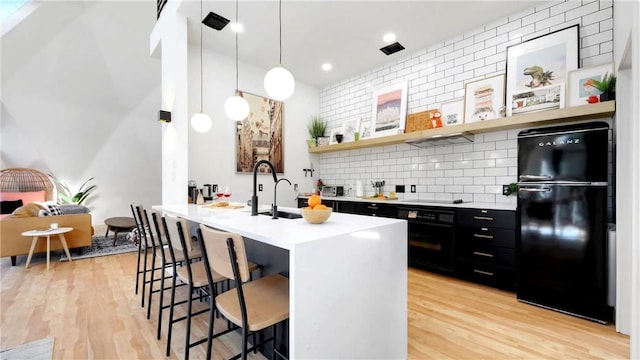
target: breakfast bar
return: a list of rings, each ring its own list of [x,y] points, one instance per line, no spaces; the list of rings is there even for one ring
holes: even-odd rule
[[[252,216],[248,208],[238,209],[213,208],[191,204],[157,205],[154,209],[222,230],[237,233],[244,237],[288,252],[290,291],[289,355],[291,359],[336,358],[397,359],[407,357],[407,222],[403,220],[335,213],[323,224],[311,224],[303,219],[272,218],[264,215]],[[296,213],[299,209],[280,209]]]

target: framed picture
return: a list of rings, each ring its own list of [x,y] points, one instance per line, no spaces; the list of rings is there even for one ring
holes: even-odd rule
[[[579,69],[568,72],[567,95],[567,106],[587,105],[587,99],[591,96],[599,96],[601,91],[592,86],[592,80],[596,80],[601,81],[606,73],[612,74],[614,72],[613,63],[608,63],[592,67]]]
[[[567,72],[578,68],[579,60],[579,26],[576,25],[541,36],[507,48],[507,58],[506,113],[508,117],[514,114],[513,110],[517,106],[514,95],[544,87],[567,83]]]
[[[341,125],[340,127],[334,128],[331,131],[329,140],[329,144],[337,144],[339,143],[336,138],[336,135],[343,134],[343,128]]]
[[[444,126],[448,126],[459,125],[464,123],[464,99],[460,99],[452,101],[446,102],[441,104],[441,116],[442,122]]]
[[[373,131],[372,136],[376,137],[403,133],[405,125],[407,106],[407,81],[382,88],[374,92],[373,97],[372,111],[373,117]]]
[[[372,134],[371,129],[371,121],[361,121],[360,126],[360,138],[362,139],[366,138],[370,138]]]
[[[504,95],[504,90],[505,74],[500,74],[484,79],[471,82],[465,84],[464,113],[464,123],[469,123],[499,118],[501,117],[500,109],[503,105]]]
[[[359,131],[360,131],[360,122],[359,117],[358,119],[354,119],[345,121],[343,124],[343,133],[344,137],[343,140],[344,142],[355,141],[355,133]]]
[[[564,83],[557,84],[543,87],[538,87],[533,89],[517,92],[512,95],[514,107],[511,114],[516,115],[524,113],[531,112],[564,108],[565,98],[565,92]]]
[[[252,173],[256,162],[263,159],[269,160],[274,166],[277,173],[284,173],[283,140],[282,134],[283,124],[283,112],[284,106],[283,102],[244,92],[240,92],[241,96],[246,99],[250,107],[250,112],[248,117],[236,123],[236,173]],[[263,165],[259,168],[259,173],[270,173],[269,166]]]

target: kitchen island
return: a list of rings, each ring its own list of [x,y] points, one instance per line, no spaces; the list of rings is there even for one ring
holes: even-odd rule
[[[244,237],[288,252],[290,289],[289,355],[291,359],[345,358],[388,359],[407,358],[407,221],[401,220],[335,213],[323,224],[313,225],[302,219],[273,219],[266,215],[250,216],[250,208],[238,209],[212,208],[190,204],[178,205],[157,205],[154,209],[222,230],[237,233]],[[298,209],[279,209],[295,213]]]

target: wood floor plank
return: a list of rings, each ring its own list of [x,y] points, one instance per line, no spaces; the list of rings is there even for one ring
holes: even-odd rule
[[[61,263],[54,261],[47,272],[45,260],[36,258],[30,269],[24,269],[25,257],[19,257],[17,266],[11,267],[9,259],[2,259],[0,266],[0,348],[7,348],[50,336],[55,336],[53,359],[164,359],[167,326],[163,326],[163,335],[160,341],[156,340],[157,296],[153,300],[151,320],[146,320],[146,309],[140,308],[140,295],[134,295],[136,254],[130,253]],[[583,359],[624,359],[629,357],[629,337],[616,333],[612,325],[607,326],[518,302],[514,294],[414,269],[408,269],[408,351],[410,359],[542,359],[576,358]],[[228,358],[240,351],[240,334],[231,333],[214,342],[214,359]],[[174,325],[171,359],[182,359],[184,355],[184,322]],[[207,315],[201,315],[193,320],[193,339],[205,335],[207,327]],[[204,359],[206,348],[204,344],[191,349],[191,359]],[[250,359],[263,359],[258,355],[250,354]],[[222,321],[216,321],[218,329],[224,325]],[[196,303],[195,307],[202,308],[207,304]],[[184,309],[178,309],[176,314],[184,314]]]

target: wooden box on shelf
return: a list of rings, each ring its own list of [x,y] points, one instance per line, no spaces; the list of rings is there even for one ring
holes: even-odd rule
[[[411,114],[407,115],[407,120],[405,128],[405,133],[407,133],[419,131],[429,129],[429,125],[431,121],[432,117],[435,112],[439,112],[439,110],[435,109],[425,111]]]

